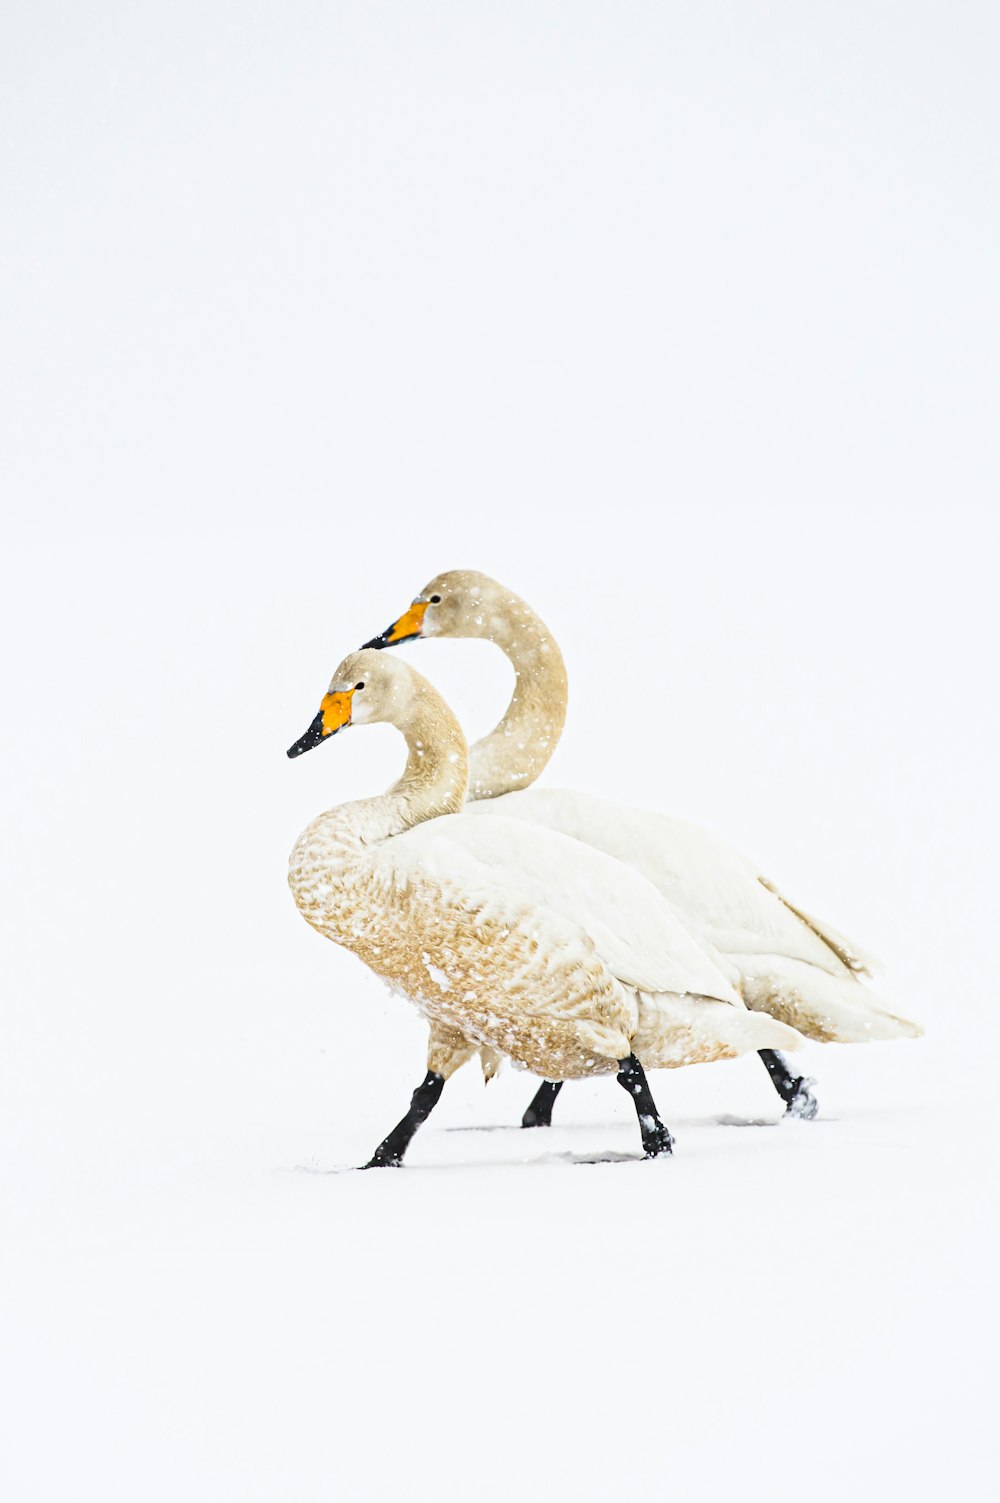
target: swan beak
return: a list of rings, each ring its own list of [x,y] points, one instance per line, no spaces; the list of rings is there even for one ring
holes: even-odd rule
[[[418,600],[382,634],[365,643],[362,649],[379,649],[415,639],[422,635],[423,620],[429,601]]]
[[[328,693],[322,700],[320,710],[305,733],[287,750],[288,758],[294,758],[311,749],[351,723],[351,703],[353,690],[344,692]]]

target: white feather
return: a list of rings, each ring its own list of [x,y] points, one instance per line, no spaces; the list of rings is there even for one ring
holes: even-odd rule
[[[381,847],[377,860],[387,862],[400,877],[418,872],[459,885],[469,905],[497,917],[508,902],[515,913],[530,905],[536,914],[540,941],[554,944],[557,917],[560,941],[564,947],[566,921],[588,940],[618,981],[646,992],[710,997],[742,1008],[743,1003],[712,956],[692,938],[663,897],[642,874],[592,846],[555,831],[513,818],[469,819],[469,810],[423,823]]]
[[[689,822],[653,811],[635,809],[575,791],[532,788],[469,804],[465,812],[474,819],[517,819],[571,836],[633,868],[664,898],[673,918],[738,986],[749,1007],[775,1011],[814,1037],[847,1041],[919,1035],[920,1029],[857,979],[869,969],[861,951],[831,928],[791,905],[751,862],[721,838]]]

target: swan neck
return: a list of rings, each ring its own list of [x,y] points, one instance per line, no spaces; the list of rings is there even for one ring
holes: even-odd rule
[[[407,761],[402,776],[386,793],[329,809],[312,821],[299,838],[290,858],[290,882],[298,904],[311,923],[314,910],[329,915],[330,903],[327,888],[317,897],[317,872],[325,885],[329,871],[352,861],[425,820],[461,810],[467,797],[468,757],[465,741],[456,718],[428,684],[426,698],[419,695],[387,720],[402,732],[407,743]]]
[[[514,597],[502,617],[491,622],[490,638],[504,651],[515,671],[515,688],[506,712],[494,730],[472,747],[469,754],[470,778],[469,799],[493,798],[529,785],[537,779],[555,751],[565,722],[569,683],[562,654],[551,632],[526,603]]]
[[[458,812],[465,803],[469,769],[468,750],[458,721],[440,698],[420,695],[414,700],[405,718],[398,725],[407,743],[407,761],[402,776],[383,798],[390,800],[398,811],[400,831],[441,814]]]

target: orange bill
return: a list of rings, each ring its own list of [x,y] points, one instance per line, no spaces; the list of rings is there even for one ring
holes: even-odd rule
[[[418,638],[422,635],[423,622],[428,603],[424,600],[416,600],[384,633],[364,644],[364,648],[382,648]]]
[[[329,693],[323,697],[320,710],[305,733],[286,753],[289,758],[297,757],[350,724],[353,690],[341,691]]]

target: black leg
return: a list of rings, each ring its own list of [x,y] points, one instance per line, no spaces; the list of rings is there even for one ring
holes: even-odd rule
[[[364,1168],[400,1166],[405,1153],[417,1129],[428,1117],[440,1098],[445,1082],[444,1077],[436,1072],[428,1072],[423,1081],[413,1093],[409,1110],[397,1125],[380,1144]]]
[[[544,1081],[531,1101],[522,1118],[521,1128],[546,1127],[551,1126],[552,1107],[565,1082]]]
[[[786,1115],[807,1119],[813,1119],[818,1111],[818,1101],[810,1089],[816,1083],[813,1079],[794,1076],[788,1067],[784,1056],[778,1051],[765,1049],[758,1052],[769,1074],[776,1091],[786,1103]]]
[[[651,1158],[672,1153],[673,1140],[667,1128],[660,1119],[641,1063],[633,1054],[620,1061],[617,1080],[629,1093],[633,1100],[638,1118],[645,1158]]]

